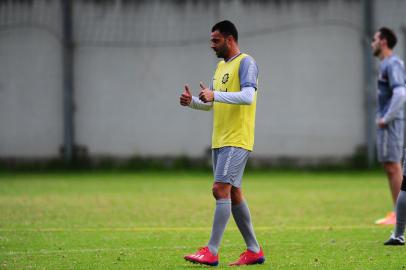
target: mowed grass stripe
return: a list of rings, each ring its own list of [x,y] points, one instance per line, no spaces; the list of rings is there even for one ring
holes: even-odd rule
[[[167,247],[157,246],[155,247],[138,247],[130,248],[126,247],[116,248],[86,248],[80,249],[46,250],[47,249],[38,250],[16,251],[0,252],[0,255],[41,255],[54,254],[75,253],[84,253],[107,252],[114,252],[137,251],[148,251],[161,250],[159,251],[168,250],[186,250],[191,248],[187,246],[175,246]],[[225,247],[233,247],[230,245],[225,245]],[[232,245],[235,246],[237,245]]]
[[[173,232],[180,231],[208,231],[212,229],[209,227],[147,227],[142,228],[137,227],[133,228],[0,228],[0,232],[71,232],[111,232],[115,231],[132,232],[130,231],[139,232],[151,232],[158,231],[156,232],[169,231]],[[255,227],[255,231],[268,231],[291,230],[307,230],[311,231],[318,230],[342,230],[365,229],[377,229],[382,228],[386,229],[394,226],[361,225],[349,225],[347,226],[339,225],[337,226],[270,226],[259,226]],[[235,231],[239,229],[235,227],[230,228],[226,230]]]

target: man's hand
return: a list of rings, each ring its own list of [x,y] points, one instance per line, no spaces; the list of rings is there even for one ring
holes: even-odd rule
[[[199,99],[204,102],[206,103],[208,102],[212,102],[214,99],[214,95],[213,91],[208,88],[201,82],[200,81],[201,92],[199,94]]]
[[[387,126],[387,124],[385,123],[383,118],[379,118],[377,122],[378,127],[381,128],[386,128]]]
[[[185,85],[185,89],[181,96],[180,97],[180,104],[183,106],[189,106],[191,102],[192,98],[192,94],[191,93],[188,85]]]

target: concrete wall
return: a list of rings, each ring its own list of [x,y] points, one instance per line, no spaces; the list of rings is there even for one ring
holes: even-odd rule
[[[197,95],[199,81],[210,82],[217,60],[209,47],[210,27],[221,19],[229,19],[235,22],[240,32],[240,48],[256,59],[260,68],[255,157],[286,157],[304,159],[344,158],[353,155],[357,147],[366,144],[366,120],[365,89],[363,81],[362,6],[360,1],[163,1],[106,1],[105,5],[92,1],[75,1],[75,108],[76,143],[86,147],[91,155],[109,155],[117,157],[175,155],[201,156],[210,144],[211,130],[211,114],[181,107],[177,101],[185,83],[190,84]],[[59,27],[49,29],[34,27],[5,27],[0,15],[0,157],[48,157],[58,155],[63,133],[61,66],[61,46],[58,36]],[[53,8],[57,15],[58,6],[52,6],[53,1],[37,0],[31,10],[38,13],[38,6]]]
[[[398,43],[396,46],[394,51],[399,55],[405,60],[406,56],[406,19],[405,15],[406,7],[406,1],[394,0],[375,0],[375,24],[377,28],[382,26],[386,26],[392,28],[396,33],[398,37]]]
[[[352,155],[357,147],[365,143],[362,53],[360,32],[361,10],[360,3],[344,1],[305,2],[293,1],[289,4],[258,3],[246,4],[240,1],[209,2],[204,5],[188,2],[179,9],[178,5],[154,6],[157,2],[152,1],[144,4],[139,10],[155,10],[148,31],[139,28],[135,35],[134,48],[105,48],[91,44],[79,49],[77,56],[77,104],[78,142],[87,146],[92,154],[115,154],[119,156],[173,154],[202,155],[210,143],[211,125],[210,113],[192,111],[178,106],[178,98],[184,83],[189,83],[197,94],[199,81],[209,82],[217,60],[210,50],[208,41],[211,27],[216,21],[227,18],[235,22],[239,28],[241,49],[256,58],[260,69],[256,147],[254,155],[276,157],[280,156],[305,158],[330,157],[343,157]],[[128,18],[127,12],[137,12],[131,8],[115,7],[116,15],[94,17],[101,29],[119,17]],[[116,34],[111,30],[104,40],[111,42]],[[169,16],[172,25],[164,25]],[[98,7],[99,15],[104,7]]]
[[[0,157],[35,158],[45,158],[57,155],[63,138],[62,89],[61,43],[57,35],[58,27],[53,30],[46,26],[59,24],[57,17],[52,15],[58,9],[58,5],[43,2],[32,5],[22,2],[14,4],[10,1],[6,1],[1,4],[0,13]],[[32,19],[35,17],[32,13],[39,15],[49,14],[49,16],[44,16],[40,19]],[[33,23],[37,27],[30,27]]]

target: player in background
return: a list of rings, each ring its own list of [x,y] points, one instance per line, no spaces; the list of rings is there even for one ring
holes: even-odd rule
[[[184,256],[187,261],[214,266],[218,264],[220,243],[231,213],[247,245],[247,250],[241,254],[239,259],[229,265],[239,265],[260,264],[264,262],[264,254],[256,239],[248,206],[243,196],[241,186],[243,173],[249,154],[253,150],[257,92],[258,69],[255,60],[247,54],[241,53],[238,44],[238,33],[234,24],[229,21],[221,21],[213,26],[211,32],[211,47],[219,58],[225,59],[219,62],[215,71],[210,89],[200,82],[201,91],[198,97],[192,95],[188,85],[185,85],[185,89],[180,98],[180,105],[199,110],[213,110],[212,158],[213,164],[214,182],[212,188],[213,195],[216,200],[216,205],[210,239],[206,247],[200,248],[196,253]]]
[[[382,27],[375,33],[371,45],[374,56],[380,59],[377,98],[377,115],[376,119],[377,125],[377,153],[379,162],[382,162],[388,179],[394,205],[396,204],[402,180],[402,171],[401,162],[403,150],[404,124],[404,112],[403,108],[406,96],[405,83],[405,73],[403,61],[392,52],[397,42],[397,38],[394,32],[390,29],[386,27]],[[396,211],[392,211],[384,218],[377,220],[375,224],[396,224]]]

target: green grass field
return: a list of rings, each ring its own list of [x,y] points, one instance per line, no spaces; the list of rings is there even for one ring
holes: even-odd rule
[[[102,173],[0,174],[0,269],[199,269],[208,267],[191,264],[183,260],[183,255],[193,252],[208,242],[215,203],[211,195],[212,176],[208,173]],[[265,252],[267,261],[262,265],[248,267],[255,269],[406,269],[405,247],[387,247],[382,244],[388,237],[392,228],[373,225],[373,221],[387,212],[391,207],[390,196],[386,180],[382,172],[307,172],[246,173],[243,187],[250,207],[257,236]],[[228,269],[227,263],[235,260],[245,247],[239,232],[231,218],[223,239],[218,269]]]

